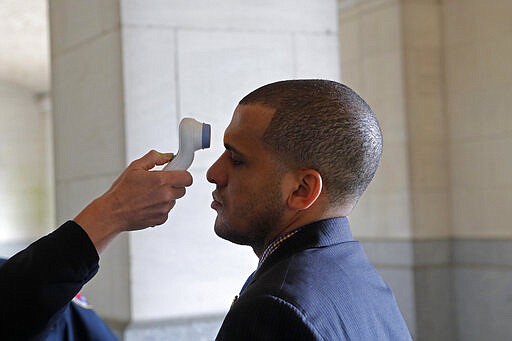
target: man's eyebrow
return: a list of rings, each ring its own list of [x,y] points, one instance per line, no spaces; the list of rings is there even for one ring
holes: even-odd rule
[[[225,149],[229,151],[235,152],[235,153],[240,155],[241,156],[245,155],[242,153],[237,149],[231,145],[227,143],[224,143]]]

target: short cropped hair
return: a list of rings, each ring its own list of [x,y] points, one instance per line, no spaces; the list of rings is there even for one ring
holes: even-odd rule
[[[382,152],[382,134],[377,120],[369,105],[357,94],[347,86],[332,80],[289,80],[272,83],[261,87],[248,94],[240,101],[239,105],[260,104],[276,110],[263,136],[263,141],[279,159],[284,161],[287,167],[315,169],[321,174],[330,206],[336,206],[358,200],[374,176],[379,164]]]

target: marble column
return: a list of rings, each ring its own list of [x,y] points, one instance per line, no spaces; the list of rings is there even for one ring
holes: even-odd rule
[[[50,125],[51,119],[47,96],[43,95],[38,95],[31,89],[6,81],[0,81],[0,110],[1,114],[0,137],[0,257],[8,257],[23,248],[30,242],[48,232],[53,225],[53,187],[51,178],[52,164]]]
[[[392,0],[339,0],[340,24],[341,78],[356,88],[367,98],[382,121],[385,143],[382,166],[375,182],[363,199],[356,219],[367,227],[358,233],[366,242],[368,252],[393,288],[416,340],[460,340],[503,339],[511,335],[510,317],[512,313],[508,286],[511,282],[510,225],[508,214],[511,210],[512,126],[510,111],[511,73],[509,62],[512,52],[512,28],[508,14],[512,9],[510,1],[500,0],[483,3],[478,1]]]
[[[450,178],[452,197],[454,243],[453,248],[453,287],[455,295],[455,324],[457,328],[457,335],[460,340],[507,339],[512,335],[512,303],[510,291],[512,280],[512,232],[510,220],[512,208],[512,117],[510,110],[512,103],[512,69],[509,64],[512,57],[512,22],[509,15],[512,10],[512,2],[505,0],[495,0],[484,3],[477,1],[452,1],[442,1],[444,62],[445,66],[446,111],[449,121]]]

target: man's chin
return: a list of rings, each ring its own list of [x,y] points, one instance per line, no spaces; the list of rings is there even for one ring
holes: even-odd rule
[[[214,231],[217,236],[232,243],[240,245],[250,245],[250,244],[247,240],[247,238],[237,233],[230,227],[223,224],[218,223],[218,217],[217,219],[214,226]]]

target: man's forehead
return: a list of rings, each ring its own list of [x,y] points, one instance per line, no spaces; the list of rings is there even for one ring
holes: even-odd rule
[[[260,104],[248,104],[246,105],[238,105],[235,109],[231,122],[228,127],[226,131],[231,130],[245,130],[263,134],[271,120],[275,110],[267,106]]]
[[[236,107],[231,121],[224,133],[224,143],[236,147],[242,150],[254,149],[262,145],[262,137],[272,117],[274,110],[265,106],[257,104],[251,104],[249,105],[240,105]]]

